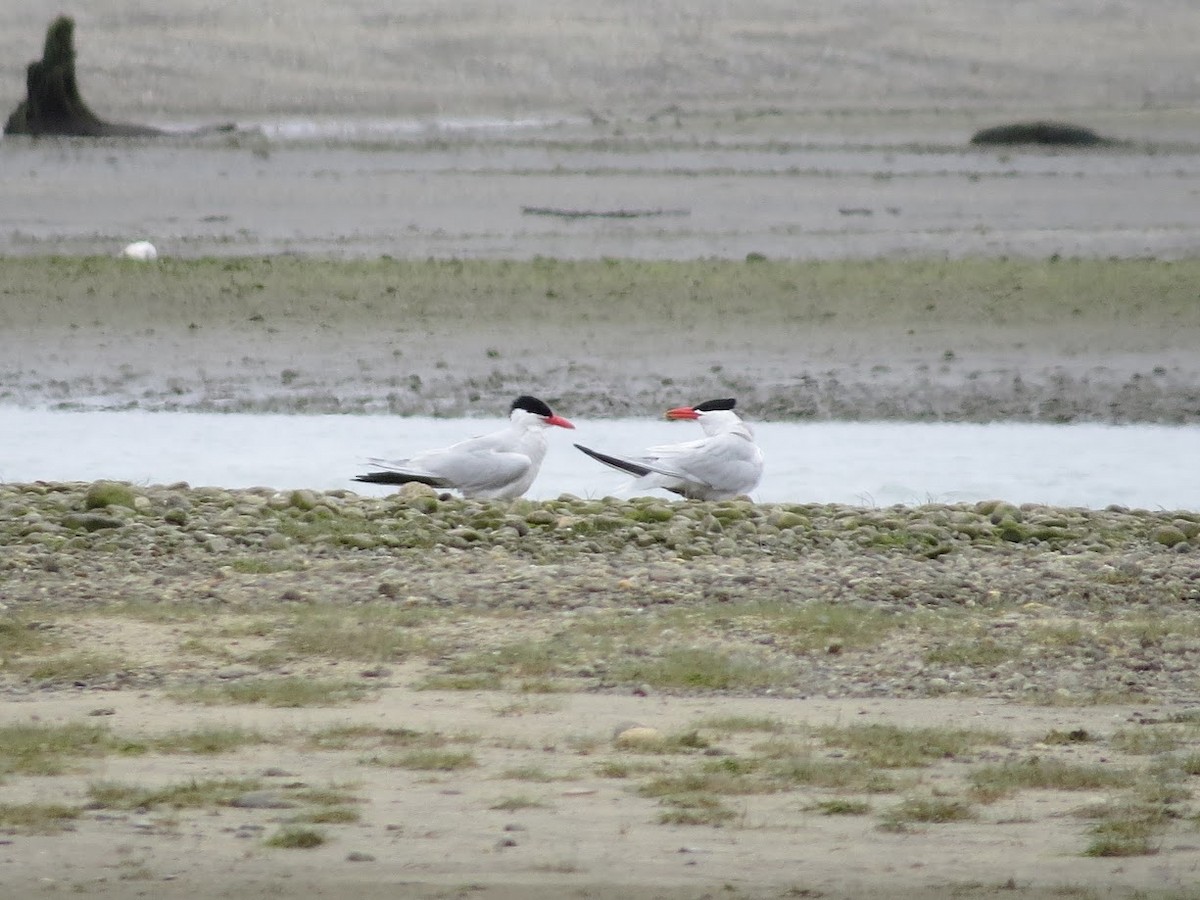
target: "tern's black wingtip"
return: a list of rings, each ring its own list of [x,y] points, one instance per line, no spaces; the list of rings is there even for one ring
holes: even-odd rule
[[[591,449],[579,444],[573,445],[586,455],[601,463],[623,472],[639,477],[649,474],[650,469],[635,462],[608,455]]]

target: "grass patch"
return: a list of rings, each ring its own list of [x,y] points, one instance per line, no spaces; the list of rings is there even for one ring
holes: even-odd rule
[[[150,788],[113,782],[98,782],[89,786],[88,793],[94,804],[102,808],[130,810],[165,806],[177,809],[192,808],[213,808],[229,805],[242,794],[261,789],[261,782],[251,779],[210,779],[198,780],[155,788]]]
[[[298,569],[298,563],[294,561],[286,561],[257,556],[248,556],[231,559],[227,564],[232,571],[242,574],[248,574],[265,575]]]
[[[72,757],[100,757],[120,750],[121,744],[115,741],[108,729],[101,726],[70,723],[63,725],[20,724],[0,726],[0,777],[12,774],[49,776],[61,774],[68,770]]]
[[[1137,817],[1117,818],[1098,823],[1090,828],[1091,839],[1082,854],[1091,857],[1124,857],[1153,855],[1159,853],[1156,839],[1161,828],[1156,822]]]
[[[59,644],[59,640],[46,630],[46,623],[17,616],[6,616],[0,620],[0,668],[7,669],[11,666],[10,658],[30,654],[40,653]]]
[[[558,673],[563,666],[578,662],[578,652],[565,640],[554,638],[541,640],[525,640],[507,643],[494,648],[463,655],[452,660],[449,665],[450,673],[456,675],[485,675],[504,678],[544,679]]]
[[[428,615],[416,616],[412,612],[377,606],[321,608],[305,611],[291,623],[282,627],[276,638],[278,649],[293,657],[315,658],[369,662],[396,662],[403,661],[424,648],[424,641],[410,632],[411,626],[421,623]]]
[[[894,629],[903,623],[902,617],[872,608],[816,601],[801,605],[766,603],[748,605],[732,611],[733,616],[758,625],[777,638],[784,647],[793,652],[836,652],[875,647]]]
[[[330,806],[298,814],[289,818],[292,824],[349,824],[359,822],[362,814],[357,810],[342,806]]]
[[[366,761],[373,765],[422,771],[455,771],[474,767],[478,764],[473,754],[468,751],[462,751],[431,749],[422,749],[394,755],[373,757]]]
[[[777,735],[783,733],[787,728],[781,720],[771,717],[739,716],[712,716],[700,720],[697,724],[698,728],[702,728],[723,735],[730,735],[740,733],[764,733]]]
[[[34,681],[58,683],[63,682],[89,682],[109,677],[127,669],[127,660],[112,654],[89,651],[80,652],[40,658],[9,666],[10,670],[17,672]]]
[[[859,761],[819,758],[805,747],[788,752],[745,757],[727,756],[705,760],[689,771],[657,776],[640,787],[639,792],[642,796],[663,797],[701,793],[719,795],[744,795],[789,792],[801,787],[820,788],[863,794],[891,793],[898,789],[896,781],[887,774]]]
[[[502,811],[513,812],[525,809],[548,808],[548,805],[540,801],[521,795],[517,795],[504,798],[489,806],[488,809]]]
[[[870,813],[871,805],[865,801],[846,798],[835,798],[828,800],[816,802],[811,808],[825,816],[837,816],[842,815],[849,816],[864,815]]]
[[[1033,789],[1075,791],[1133,787],[1138,775],[1128,770],[1109,766],[1079,764],[1032,756],[1026,760],[986,766],[971,773],[969,777],[976,798],[988,802],[1022,789]]]
[[[910,768],[927,766],[936,761],[963,757],[980,746],[1008,744],[1008,737],[1001,732],[950,728],[905,728],[885,723],[847,726],[824,726],[815,731],[827,746],[847,749],[857,759],[871,766],[885,768]]]
[[[930,665],[965,666],[979,668],[990,667],[1021,656],[1022,646],[1004,646],[991,639],[946,643],[926,652],[923,660]]]
[[[600,761],[594,767],[595,773],[600,777],[615,779],[623,779],[641,775],[661,772],[664,767],[662,763],[654,761],[616,759]]]
[[[524,694],[558,694],[570,692],[574,689],[571,685],[563,681],[541,677],[522,680],[515,689]],[[556,711],[557,707],[553,707],[543,702],[540,711]]]
[[[149,739],[147,747],[156,753],[171,754],[217,755],[236,751],[243,747],[266,743],[270,740],[258,731],[234,727],[213,726],[200,728],[189,731],[181,731]]]
[[[975,814],[969,802],[944,798],[928,797],[930,798],[909,798],[887,810],[883,815],[881,825],[886,830],[903,830],[904,826],[912,823],[929,824],[941,824],[968,821],[975,819]]]
[[[79,808],[55,804],[28,803],[26,804],[0,804],[0,828],[12,832],[27,834],[55,834],[67,829],[72,821],[82,813]]]
[[[795,745],[788,742],[770,742],[755,748],[761,755],[763,776],[770,779],[778,790],[791,790],[802,786],[868,794],[893,793],[901,786],[892,775],[862,760],[825,758],[818,755],[809,747]]]
[[[366,745],[396,747],[425,746],[441,746],[448,740],[440,734],[399,727],[393,728],[382,728],[375,726],[353,725],[335,725],[308,734],[305,739],[306,745],[314,749],[325,750],[339,750]]]
[[[560,711],[564,706],[559,698],[537,697],[532,699],[528,698],[514,701],[503,705],[495,709],[495,714],[499,717],[518,717],[528,715],[548,714]],[[519,689],[524,690],[524,685]]]
[[[1067,731],[1053,729],[1042,738],[1041,742],[1050,745],[1067,745],[1092,742],[1097,739],[1085,729],[1078,728]]]
[[[754,777],[759,764],[752,760],[740,760],[734,757],[725,757],[719,760],[712,761],[686,772],[663,775],[652,779],[638,788],[638,795],[646,797],[667,799],[697,795],[744,795],[774,793],[778,788],[767,779]]]
[[[289,825],[279,830],[264,841],[264,845],[271,848],[286,849],[311,849],[327,843],[327,836],[319,830],[293,825]]]
[[[791,674],[779,665],[749,654],[695,647],[671,650],[657,659],[624,661],[613,674],[618,680],[628,683],[644,682],[658,689],[742,690],[756,690],[783,685],[791,681]]]
[[[323,788],[313,787],[301,787],[289,792],[288,797],[292,800],[318,805],[329,806],[337,806],[360,802],[359,798],[342,786],[335,783]]]
[[[200,686],[192,689],[172,692],[171,696],[178,700],[209,705],[263,705],[279,708],[297,708],[313,706],[338,706],[362,700],[370,693],[368,687],[357,682],[297,677],[276,678],[259,678],[244,679],[226,684]]]
[[[101,615],[128,618],[152,624],[182,624],[200,621],[209,621],[213,616],[213,605],[204,603],[180,601],[162,602],[146,600],[127,600],[101,607],[98,611]]]
[[[1142,727],[1133,729],[1121,729],[1114,733],[1109,742],[1112,749],[1129,755],[1151,755],[1174,751],[1186,743],[1186,736],[1177,728],[1162,729],[1153,727]]]
[[[504,686],[503,679],[498,673],[464,673],[436,674],[428,676],[415,686],[420,690],[462,691],[501,690]]]
[[[1173,759],[1172,763],[1178,767],[1181,771],[1190,776],[1196,776],[1200,775],[1200,751],[1182,756]]]
[[[235,659],[235,655],[226,646],[215,644],[203,638],[193,636],[180,642],[177,646],[178,653],[229,662]]]
[[[663,798],[661,802],[668,808],[659,814],[658,819],[659,824],[719,827],[737,818],[740,814],[716,797],[707,794],[692,793],[672,795]]]
[[[499,777],[504,779],[537,783],[547,783],[556,781],[567,780],[561,776],[549,773],[543,767],[530,765],[526,766],[506,769]]]

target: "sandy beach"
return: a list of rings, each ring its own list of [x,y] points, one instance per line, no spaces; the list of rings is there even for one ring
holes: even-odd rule
[[[103,0],[75,13],[82,94],[103,117],[170,127],[234,121],[233,135],[120,142],[0,139],[0,403],[42,407],[496,416],[519,391],[546,395],[567,415],[659,415],[664,404],[735,394],[750,419],[1196,423],[1200,416],[1198,15],[1190,2],[861,4],[813,13],[785,3],[431,3],[145,4]],[[1197,513],[1191,510],[1081,510],[989,503],[890,508],[563,498],[490,505],[415,492],[391,497],[194,485],[0,484],[0,886],[13,897],[944,898],[1195,898],[1198,874]],[[14,107],[49,20],[43,4],[15,0],[0,7],[0,108]],[[1092,150],[969,147],[980,126],[1057,117],[1094,127],[1116,143]],[[114,258],[131,239],[153,239],[162,258],[151,266]]]

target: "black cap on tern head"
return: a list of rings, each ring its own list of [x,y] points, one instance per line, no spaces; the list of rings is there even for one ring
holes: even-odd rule
[[[736,400],[732,398],[725,398],[706,401],[693,407],[696,412],[707,412],[733,410],[736,405]]]
[[[527,395],[522,395],[513,402],[510,408],[510,412],[519,409],[530,413],[536,415],[549,418],[554,414],[549,406],[544,402],[534,397]]]

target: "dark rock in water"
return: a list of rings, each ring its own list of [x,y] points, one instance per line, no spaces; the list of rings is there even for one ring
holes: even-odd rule
[[[1103,146],[1115,143],[1112,139],[1102,137],[1089,128],[1064,123],[1047,121],[1035,121],[996,126],[978,131],[971,139],[971,143],[977,145],[1009,145],[1032,144],[1052,146]]]
[[[75,75],[74,22],[70,17],[61,16],[52,22],[47,31],[42,59],[30,63],[27,68],[26,82],[27,96],[10,115],[4,127],[5,135],[103,137],[140,137],[176,134],[153,127],[135,124],[107,122],[94,114],[80,96]],[[198,129],[184,134],[199,134],[235,130],[234,124],[222,124]]]

